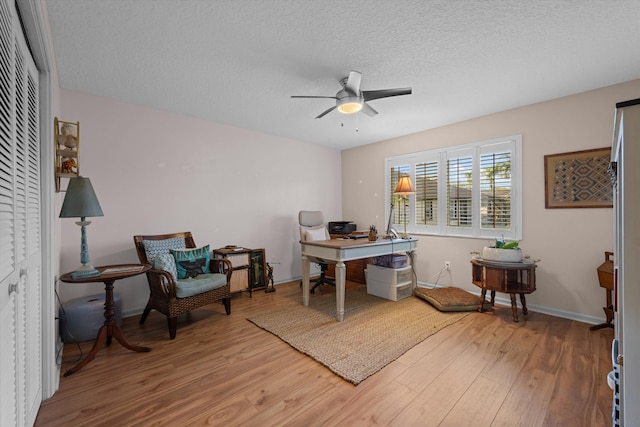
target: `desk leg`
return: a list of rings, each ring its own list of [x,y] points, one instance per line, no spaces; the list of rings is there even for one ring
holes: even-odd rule
[[[339,322],[342,322],[344,317],[345,288],[346,272],[345,262],[341,261],[336,264],[335,272],[336,292],[336,317]]]
[[[309,303],[309,299],[310,289],[309,291],[310,262],[307,256],[303,254],[302,257],[302,268],[303,300],[303,305],[308,307]]]

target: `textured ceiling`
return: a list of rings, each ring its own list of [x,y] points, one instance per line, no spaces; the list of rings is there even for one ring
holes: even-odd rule
[[[77,91],[303,141],[343,149],[367,144],[533,103],[640,78],[640,0],[550,0],[546,1],[500,0],[469,1],[457,0],[190,0],[46,0],[61,88]],[[313,119],[336,102],[330,99],[290,99],[291,95],[334,95],[340,88],[339,81],[353,69],[363,73],[362,90],[413,87],[413,95],[381,99],[369,102],[380,114],[372,118],[361,113],[347,116],[334,111],[321,119]]]

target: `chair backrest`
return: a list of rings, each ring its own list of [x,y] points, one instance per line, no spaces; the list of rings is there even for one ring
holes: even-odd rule
[[[185,248],[195,248],[196,246],[192,236],[191,232],[180,232],[178,233],[167,234],[161,235],[136,235],[133,237],[138,257],[141,263],[145,264],[149,264],[146,253],[144,245],[144,240],[163,240],[171,238],[182,237],[185,241]]]
[[[319,240],[330,240],[330,235],[324,223],[324,218],[321,211],[300,211],[298,217],[299,221],[300,237],[300,241]],[[320,237],[324,234],[324,239]]]

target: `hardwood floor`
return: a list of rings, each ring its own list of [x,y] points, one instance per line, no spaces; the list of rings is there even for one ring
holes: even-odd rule
[[[35,426],[148,426],[152,425],[299,426],[592,426],[611,425],[611,391],[606,384],[606,375],[611,370],[610,349],[613,333],[611,329],[590,331],[587,324],[531,312],[526,320],[513,324],[510,307],[498,307],[490,313],[473,313],[432,336],[357,386],[347,383],[316,362],[246,320],[248,314],[273,306],[286,308],[301,303],[301,291],[297,281],[278,285],[274,293],[255,292],[251,300],[247,293],[233,296],[231,316],[226,316],[222,305],[215,304],[199,309],[179,320],[176,340],[169,340],[165,317],[153,311],[144,326],[138,326],[138,316],[124,319],[124,334],[131,342],[153,348],[150,353],[132,353],[115,341],[80,371],[60,380],[60,388],[53,397],[42,404]],[[65,344],[62,373],[75,364],[79,354],[76,344]],[[323,286],[316,293],[334,293],[334,288]],[[91,342],[80,345],[85,355],[91,348]]]

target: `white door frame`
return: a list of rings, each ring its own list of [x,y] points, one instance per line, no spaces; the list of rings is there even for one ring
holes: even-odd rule
[[[55,65],[53,60],[52,43],[50,39],[46,6],[43,0],[17,0],[25,32],[31,48],[33,57],[39,72],[40,146],[41,221],[42,269],[41,286],[42,356],[42,398],[46,399],[52,396],[59,387],[59,368],[56,362],[58,343],[57,324],[55,320],[57,316],[55,295],[56,277],[59,265],[54,265],[54,214],[55,202],[53,136],[53,104],[52,93],[53,89],[52,76]]]

